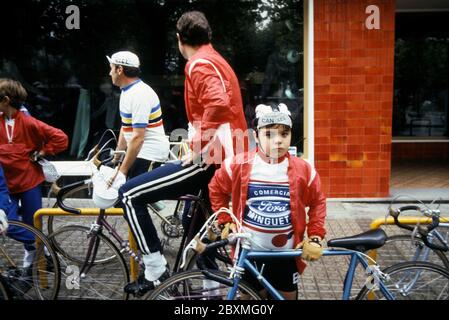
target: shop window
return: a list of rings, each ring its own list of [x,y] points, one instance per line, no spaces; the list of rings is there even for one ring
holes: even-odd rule
[[[449,17],[449,13],[441,12],[433,13],[401,13],[396,16],[395,65],[393,119],[393,136],[432,137],[448,137],[449,67],[449,29],[446,22]]]
[[[190,10],[199,10],[205,12],[213,31],[213,45],[232,65],[240,81],[245,112],[249,126],[254,115],[254,108],[258,103],[285,102],[292,112],[294,123],[292,143],[301,153],[303,145],[303,2],[298,0],[185,0],[181,1],[161,0],[118,1],[82,0],[74,2],[69,0],[23,0],[5,2],[2,6],[2,12],[8,13],[0,20],[0,31],[4,45],[0,49],[0,77],[9,77],[21,81],[29,93],[30,98],[28,107],[34,116],[64,130],[70,136],[70,147],[57,159],[82,159],[104,129],[111,128],[118,131],[120,127],[118,108],[119,90],[113,87],[108,76],[109,68],[105,56],[119,50],[127,49],[135,52],[140,56],[142,65],[142,78],[158,93],[164,115],[164,124],[167,134],[177,128],[185,128],[187,123],[183,98],[184,60],[178,51],[175,29],[176,21],[183,12]],[[80,29],[67,29],[65,8],[75,3],[80,11]],[[87,129],[76,128],[87,124]],[[85,112],[77,112],[82,108]]]

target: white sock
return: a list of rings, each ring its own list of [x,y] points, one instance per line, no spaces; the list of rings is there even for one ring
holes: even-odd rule
[[[156,280],[165,272],[167,263],[165,258],[158,250],[158,252],[147,254],[149,255],[143,255],[143,261],[145,265],[145,278],[150,281],[152,281]]]
[[[24,251],[23,262],[23,268],[27,268],[28,267],[32,264],[35,257],[36,251],[37,250],[31,250],[29,251],[25,249]]]

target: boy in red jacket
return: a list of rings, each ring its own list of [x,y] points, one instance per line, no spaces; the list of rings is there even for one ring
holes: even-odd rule
[[[20,220],[19,214],[23,222],[33,226],[33,214],[42,207],[42,198],[41,185],[45,178],[41,167],[36,161],[40,156],[51,155],[64,151],[68,145],[68,137],[63,131],[48,125],[36,119],[23,110],[23,105],[27,97],[26,91],[19,82],[9,79],[0,79],[0,163],[3,167],[7,185],[13,202],[17,205],[21,201],[19,211],[13,210],[7,213],[9,220]],[[30,267],[35,251],[33,234],[24,229],[10,226],[8,230],[8,236],[25,244],[24,268]]]
[[[314,168],[305,160],[292,156],[288,152],[291,140],[292,121],[286,104],[272,105],[257,105],[255,124],[258,146],[255,151],[238,155],[228,159],[215,174],[209,185],[209,195],[214,212],[222,207],[228,207],[230,198],[232,198],[232,208],[237,218],[241,221],[243,232],[251,233],[251,242],[254,250],[279,250],[303,247],[302,259],[295,261],[289,259],[271,260],[267,259],[255,261],[259,267],[265,263],[263,275],[288,299],[296,299],[298,272],[302,273],[305,267],[303,260],[313,261],[318,259],[322,253],[321,242],[325,234],[324,223],[326,212],[325,196],[321,191],[320,179]],[[222,213],[219,217],[219,224],[229,230],[230,217]],[[261,286],[257,279],[246,273],[243,279],[261,290]],[[304,242],[303,239],[306,228],[308,237]],[[307,213],[309,222],[306,221],[306,207],[310,208]]]

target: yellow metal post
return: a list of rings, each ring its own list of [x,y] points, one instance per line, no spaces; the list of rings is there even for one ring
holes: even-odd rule
[[[130,257],[130,270],[131,280],[133,281],[137,280],[138,275],[139,267],[136,261],[133,257]],[[137,253],[137,245],[134,237],[130,228],[128,228],[128,234],[129,244],[130,248],[132,251]]]
[[[403,223],[404,224],[429,224],[432,222],[431,218],[425,217],[399,217],[399,222]],[[382,225],[390,225],[394,224],[394,218],[392,217],[388,217],[387,219],[383,218],[378,218],[372,221],[370,225],[370,229],[377,229]],[[375,260],[376,260],[377,256],[377,250],[371,250],[369,254],[369,256]]]

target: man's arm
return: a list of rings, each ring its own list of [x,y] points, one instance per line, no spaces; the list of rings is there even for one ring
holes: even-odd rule
[[[119,133],[119,137],[116,149],[116,151],[124,151],[127,149],[127,145],[126,141],[124,137],[123,130],[123,128],[121,128]],[[116,154],[114,160],[118,161],[120,158],[120,154]]]
[[[126,149],[126,140],[125,142],[126,154],[123,162],[120,169],[120,170],[126,177],[130,168],[136,160],[137,156],[140,151],[144,141],[145,132],[146,128],[133,128],[133,133],[131,138]],[[121,140],[124,141],[124,138],[121,129],[118,146],[119,151],[123,143]]]

